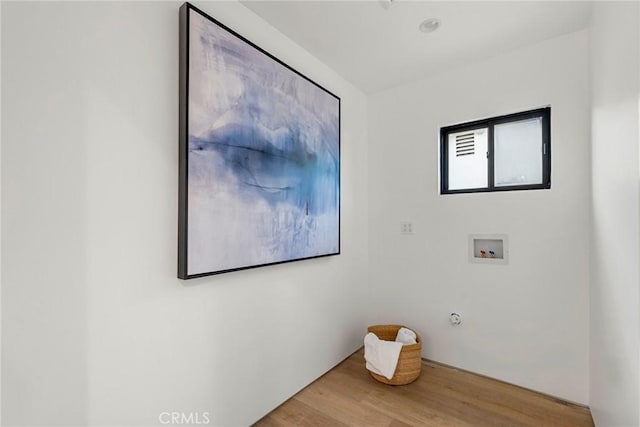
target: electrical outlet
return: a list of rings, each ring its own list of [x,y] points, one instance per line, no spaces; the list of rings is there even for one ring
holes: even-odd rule
[[[413,226],[411,222],[401,222],[400,226],[400,230],[401,234],[413,234]]]

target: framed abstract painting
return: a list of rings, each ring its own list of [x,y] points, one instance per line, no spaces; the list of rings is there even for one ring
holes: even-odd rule
[[[180,94],[178,278],[187,279],[268,265],[340,254],[340,98],[192,5],[186,2],[180,9]]]

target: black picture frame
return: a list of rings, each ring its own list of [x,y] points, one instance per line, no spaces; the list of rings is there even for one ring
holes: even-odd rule
[[[180,7],[179,100],[179,193],[178,232],[178,278],[187,279],[340,254],[341,179],[340,174],[341,99],[331,92],[190,3],[185,3]],[[192,98],[202,99],[199,91],[195,97],[194,87],[210,87],[193,82],[209,78],[196,66],[193,57],[202,59],[212,72],[221,74],[221,80],[207,96],[217,99],[219,94],[215,92],[233,86],[250,88],[233,99],[242,106],[213,109],[211,128],[196,136],[194,121],[190,114],[195,109],[202,118],[202,108]],[[234,245],[233,229],[238,229],[238,245],[245,243],[254,260],[265,258],[266,262],[236,261],[220,245]],[[256,218],[267,223],[256,235],[258,240],[241,243],[246,234],[242,227],[258,227],[246,218]],[[250,209],[224,208],[233,196],[233,190],[240,191],[243,198],[232,202]],[[216,201],[215,195],[227,175],[235,175],[223,189],[225,196]],[[213,196],[199,196],[203,182],[211,184]],[[272,244],[270,239],[287,244],[274,247],[277,255],[270,259]],[[206,61],[217,55],[220,63],[227,63],[223,68]],[[240,71],[236,80],[232,74],[223,74],[235,65]],[[211,246],[198,258],[194,252],[210,242]],[[199,225],[210,219],[211,223],[196,230],[196,225],[190,226],[190,220]],[[261,233],[272,228],[279,230],[264,238]],[[253,245],[265,245],[264,257]],[[236,218],[237,214],[246,216],[240,227]],[[255,207],[245,201],[256,195]],[[229,125],[227,117],[242,117]],[[255,119],[252,115],[257,111],[266,118]],[[242,254],[242,248],[228,248],[234,253]],[[256,70],[269,70],[262,79]],[[255,58],[255,63],[241,64],[248,58]],[[209,252],[221,256],[210,256],[212,268],[208,268]],[[224,232],[224,243],[214,239]],[[202,32],[198,34],[193,21],[197,22]],[[290,251],[301,256],[286,257]],[[263,129],[268,121],[274,128]],[[276,185],[269,185],[288,180],[292,182]],[[301,235],[310,243],[306,247]],[[267,184],[259,180],[261,173]],[[199,35],[192,41],[192,32]],[[212,51],[201,54],[206,47]],[[251,79],[258,81],[253,88]],[[315,137],[319,133],[324,139]]]

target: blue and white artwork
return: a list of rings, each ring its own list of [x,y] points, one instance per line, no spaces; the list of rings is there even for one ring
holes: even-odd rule
[[[337,254],[340,250],[340,99],[233,33],[193,7],[189,7],[188,52],[187,144],[186,181],[186,278],[308,258]]]

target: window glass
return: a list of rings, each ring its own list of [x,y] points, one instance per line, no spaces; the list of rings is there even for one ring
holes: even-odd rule
[[[541,184],[543,180],[542,151],[542,118],[537,118],[495,125],[494,132],[495,176],[495,186],[507,186]]]

